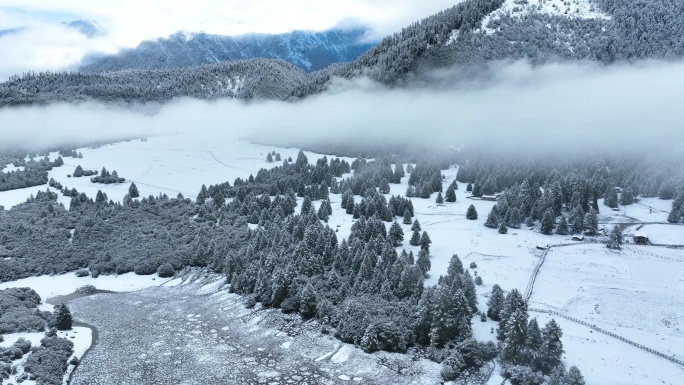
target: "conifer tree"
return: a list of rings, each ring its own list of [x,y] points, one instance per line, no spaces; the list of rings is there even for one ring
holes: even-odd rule
[[[586,383],[579,369],[575,366],[571,366],[564,378],[564,384],[567,385],[586,385]]]
[[[403,241],[404,237],[403,229],[401,227],[395,220],[391,226],[388,232],[388,235],[393,239],[395,243],[394,245],[397,246]]]
[[[493,228],[496,229],[499,225],[499,220],[496,209],[497,206],[495,204],[490,212],[484,225],[489,228]]]
[[[300,311],[301,315],[305,318],[309,318],[313,317],[316,313],[317,303],[317,298],[316,293],[312,285],[309,282],[302,291],[301,298],[300,307]]]
[[[596,235],[598,231],[598,219],[597,214],[594,208],[592,207],[589,212],[585,214],[584,219],[584,228],[586,232],[590,235]]]
[[[508,223],[509,226],[513,228],[520,228],[521,224],[523,220],[520,211],[517,207],[515,207],[510,210],[510,217]]]
[[[129,194],[131,198],[138,198],[140,195],[137,186],[136,187],[135,183],[131,183],[130,187],[129,188]]]
[[[434,201],[438,204],[443,204],[444,202],[444,198],[443,200],[442,193],[440,192],[438,192],[438,196],[437,194],[436,201]]]
[[[389,184],[387,180],[383,178],[380,182],[379,185],[379,192],[382,194],[389,194],[390,192],[390,188]]]
[[[608,187],[604,195],[604,204],[611,208],[614,208],[618,207],[618,195],[616,189],[613,187]]]
[[[558,226],[557,226],[556,230],[556,234],[561,235],[567,235],[569,232],[568,224],[566,219],[564,215],[561,215]]]
[[[371,353],[375,352],[379,350],[378,333],[377,327],[373,324],[370,324],[366,329],[361,339],[360,344],[361,348],[367,353]]]
[[[488,317],[495,321],[500,321],[500,313],[503,309],[504,305],[504,292],[498,284],[494,284],[487,304],[488,307],[487,314]]]
[[[311,210],[312,210],[313,206],[311,199],[308,195],[303,198],[300,214],[303,215],[308,215]]]
[[[471,204],[468,208],[467,210],[466,217],[469,220],[476,220],[478,217],[478,215],[474,205]]]
[[[420,244],[421,237],[420,233],[417,229],[415,230],[414,230],[411,238],[409,242],[411,246],[419,246]]]
[[[622,230],[619,225],[615,225],[611,231],[609,235],[609,238],[607,242],[607,247],[613,249],[620,249],[623,243],[623,235]]]
[[[501,360],[507,364],[518,365],[525,364],[524,349],[525,351],[526,334],[528,322],[528,316],[527,311],[521,308],[517,308],[509,316],[504,326],[504,339],[502,345],[501,356]]]
[[[541,330],[535,317],[529,321],[528,326],[526,332],[526,345],[527,349],[526,353],[526,364],[530,364],[535,360],[543,341],[542,336]]]
[[[56,306],[54,311],[55,315],[55,325],[58,330],[70,330],[72,327],[72,317],[70,311],[67,306],[67,305],[62,303]]]
[[[508,230],[507,226],[506,226],[505,222],[502,222],[499,227],[498,230],[499,234],[507,234]]]
[[[451,203],[456,202],[456,196],[455,191],[453,185],[449,185],[449,186],[446,191],[445,196],[445,201]]]
[[[418,257],[416,261],[416,264],[420,269],[423,274],[423,276],[427,276],[427,273],[430,271],[431,267],[431,263],[430,259],[429,254],[426,250],[421,250],[418,255]]]
[[[403,216],[403,224],[404,224],[408,225],[411,224],[411,217],[412,219],[410,212],[408,208],[407,207],[404,211]]]
[[[467,192],[471,192],[473,191],[473,187],[471,183],[468,183],[466,189]]]
[[[421,249],[428,250],[429,250],[429,247],[432,242],[426,231],[423,231],[422,235],[419,242],[420,242]]]
[[[562,331],[560,327],[553,318],[552,320],[548,322],[542,330],[542,344],[539,350],[538,359],[538,365],[540,370],[545,374],[550,374],[556,367],[560,365],[563,352],[563,345],[561,339],[562,335]]]
[[[554,216],[551,210],[552,209],[547,209],[544,214],[542,218],[541,224],[541,228],[540,230],[542,234],[548,235],[552,234],[554,226]]]
[[[574,207],[571,213],[570,218],[570,223],[572,232],[576,234],[581,234],[584,229],[584,219],[585,215],[581,207],[579,205]]]
[[[418,219],[415,219],[412,225],[411,230],[414,231],[420,231],[422,230],[419,222]]]
[[[269,152],[267,155],[266,160],[268,163],[272,163],[274,161],[273,158],[272,154]]]

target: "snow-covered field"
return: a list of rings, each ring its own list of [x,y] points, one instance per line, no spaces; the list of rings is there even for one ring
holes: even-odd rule
[[[61,275],[32,277],[14,281],[0,283],[0,290],[15,287],[29,287],[36,291],[40,296],[43,302],[41,306],[42,310],[52,310],[53,306],[45,302],[52,297],[64,296],[73,293],[79,288],[88,285],[92,285],[101,290],[121,292],[127,292],[140,290],[152,286],[158,286],[169,280],[160,278],[156,274],[145,276],[130,273],[119,275],[102,275],[97,278],[87,277],[77,277],[73,272]]]
[[[467,268],[474,261],[478,267],[469,271],[483,277],[484,285],[478,287],[480,310],[485,310],[487,296],[495,282],[507,291],[515,288],[524,291],[542,253],[537,245],[573,244],[551,249],[536,281],[531,306],[553,309],[596,325],[656,350],[684,358],[682,327],[684,323],[684,251],[646,246],[628,246],[618,253],[598,244],[578,244],[566,236],[544,236],[536,230],[512,229],[505,236],[482,225],[495,202],[469,199],[464,184],[458,184],[457,202],[436,205],[434,193],[430,199],[412,198],[416,216],[431,238],[432,269],[426,284],[434,284],[446,270],[452,254],[458,254]],[[65,158],[65,165],[50,172],[50,176],[62,184],[93,196],[100,189],[117,202],[127,193],[130,181],[134,181],[143,196],[163,193],[194,198],[201,186],[244,178],[264,167],[273,167],[280,163],[265,163],[266,153],[275,150],[284,158],[296,158],[298,150],[261,146],[239,141],[227,134],[223,136],[182,135],[159,137],[107,145],[97,149],[79,149],[84,159]],[[563,328],[567,363],[579,366],[589,384],[676,384],[684,373],[684,368],[582,325],[556,318]],[[303,368],[333,383],[360,378],[364,381],[376,374],[373,359],[332,339],[326,342],[310,334],[306,347],[298,346],[299,340],[276,335],[256,321],[252,332],[260,331],[271,338],[255,350],[237,346],[230,356],[253,360],[244,364],[258,367],[250,381],[262,383],[296,379],[294,373],[284,374],[282,369],[268,368],[283,358],[304,360]],[[157,309],[146,309],[145,321],[157,326],[152,334],[170,346],[149,345],[151,351],[159,351],[161,358],[151,357],[148,353],[132,354],[130,364],[153,373],[161,360],[183,360],[173,349],[183,343],[206,346],[199,350],[202,359],[210,363],[229,337],[219,332],[230,325],[213,325],[223,319],[221,315],[208,312],[186,300],[179,300],[170,314],[157,300]],[[28,286],[34,288],[44,299],[69,294],[79,287],[90,284],[102,290],[129,292],[161,285],[164,281],[154,276],[101,276],[96,279],[67,275],[33,278],[0,284],[0,288]],[[647,197],[636,204],[613,211],[601,204],[600,222],[606,229],[617,223],[665,223],[672,202]],[[136,330],[146,325],[136,325],[132,316],[121,320],[103,320],[100,315],[87,313],[98,306],[97,296],[77,300],[77,318]],[[653,243],[684,244],[684,226],[649,224],[639,230],[649,234]],[[119,185],[92,184],[88,178],[67,178],[79,164],[85,169],[116,171],[129,182]],[[124,296],[106,296],[131,308],[145,307],[143,299],[164,298],[176,289],[150,289]],[[329,224],[342,239],[348,236],[353,219],[340,208],[340,195],[330,195],[333,211]],[[10,208],[46,186],[0,193],[0,205]],[[140,349],[123,331],[110,331],[112,340],[102,340],[103,346]],[[474,322],[474,335],[481,339],[493,339],[494,322],[481,323],[478,318]],[[202,326],[174,334],[173,319]],[[391,195],[405,195],[408,177],[404,177],[401,184],[391,184]],[[401,247],[417,254],[418,248],[409,246],[410,225],[403,225],[405,239]],[[473,222],[465,218],[466,209],[471,204],[476,207],[480,217]],[[457,167],[443,171],[445,188],[456,177]],[[86,359],[94,365],[97,359],[111,359],[105,351]],[[323,156],[307,152],[310,164]],[[100,367],[84,364],[79,371],[95,370]],[[549,315],[533,313],[544,324]],[[634,232],[635,225],[626,228],[626,235]],[[235,298],[222,297],[224,301],[237,303]],[[181,282],[175,279],[164,286],[172,286]],[[493,376],[491,381],[501,383],[501,378]],[[70,200],[59,198],[68,207]],[[77,341],[86,334],[79,331]],[[204,296],[214,291],[205,288]],[[430,367],[425,373],[437,373]]]
[[[551,309],[581,320],[645,346],[681,360],[684,356],[684,250],[643,246],[627,246],[619,251],[610,250],[601,245],[577,245],[577,246],[553,248],[549,253],[537,279],[530,303],[530,307]],[[601,384],[660,383],[675,384],[684,373],[684,367],[674,364],[615,339],[589,330],[584,326],[562,319],[558,319],[566,333],[566,356],[569,362],[577,362],[587,378]],[[611,367],[611,372],[605,372],[605,367]],[[548,317],[540,315],[540,319]]]
[[[275,150],[280,153],[283,160],[289,157],[295,160],[299,150],[294,148],[287,149],[283,148],[267,147],[237,140],[233,135],[201,132],[193,135],[185,134],[150,138],[146,141],[134,140],[107,145],[94,149],[88,148],[76,149],[83,154],[83,159],[71,158],[63,158],[65,164],[49,172],[49,176],[68,188],[75,188],[93,198],[99,189],[105,192],[110,200],[121,201],[127,193],[131,182],[135,182],[141,196],[156,195],[164,193],[173,198],[180,193],[189,198],[195,198],[203,184],[207,185],[221,183],[228,181],[232,184],[236,178],[247,178],[262,168],[278,166],[283,162],[266,163],[267,152]],[[89,177],[71,178],[66,176],[72,174],[77,165],[81,165],[86,170],[100,170],[104,167],[110,172],[116,170],[119,177],[128,179],[126,183],[105,185],[91,183]],[[26,200],[29,196],[47,188],[47,186],[39,186],[23,189],[0,192],[0,204],[7,209]],[[309,152],[305,152],[310,162],[314,163],[320,156]],[[60,201],[68,208],[70,199],[60,196]],[[51,153],[49,159],[55,159],[58,153]]]

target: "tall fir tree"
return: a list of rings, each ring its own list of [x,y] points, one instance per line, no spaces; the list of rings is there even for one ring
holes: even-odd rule
[[[491,319],[495,321],[500,321],[500,314],[504,306],[504,302],[505,300],[504,296],[504,292],[498,284],[494,284],[487,304],[488,308],[487,312],[487,316]]]
[[[590,235],[596,235],[598,231],[598,217],[595,209],[592,207],[589,212],[585,214],[584,219],[584,230]]]
[[[63,303],[56,306],[54,310],[55,316],[55,327],[59,330],[70,330],[72,327],[72,318],[71,313],[69,309],[66,304]]]
[[[558,226],[557,226],[556,230],[556,234],[561,235],[567,235],[569,232],[569,227],[565,216],[561,215]]]
[[[456,194],[453,185],[449,185],[449,186],[446,191],[445,196],[445,201],[451,203],[456,202]]]
[[[408,225],[412,223],[411,220],[412,217],[410,212],[408,208],[407,207],[404,211],[403,216],[403,224],[404,224]]]
[[[554,214],[553,214],[551,209],[547,209],[544,214],[542,218],[541,224],[541,228],[540,230],[542,234],[548,235],[552,234],[554,226]]]
[[[136,198],[140,197],[139,191],[135,183],[131,183],[131,184],[129,188],[129,194],[131,198]]]
[[[490,212],[484,225],[486,227],[495,229],[498,228],[499,223],[499,219],[497,213],[496,206],[495,204]]]
[[[563,352],[563,345],[561,339],[563,333],[560,327],[553,318],[552,320],[548,322],[542,330],[542,342],[537,359],[539,369],[545,374],[550,374],[556,367],[560,365]]]

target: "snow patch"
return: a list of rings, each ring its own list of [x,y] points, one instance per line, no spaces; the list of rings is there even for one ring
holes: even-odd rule
[[[483,19],[481,31],[489,34],[494,33],[497,29],[489,28],[489,22],[496,20],[500,20],[502,16],[507,15],[513,17],[521,18],[532,13],[537,13],[558,16],[562,16],[574,19],[600,19],[609,20],[610,16],[600,11],[594,3],[590,0],[506,0],[500,8],[488,15]]]
[[[354,347],[349,345],[343,345],[330,359],[330,361],[334,363],[341,363],[346,362],[349,358],[354,349]]]

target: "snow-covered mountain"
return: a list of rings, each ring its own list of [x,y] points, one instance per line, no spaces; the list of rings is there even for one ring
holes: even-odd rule
[[[288,33],[275,35],[263,34],[251,34],[234,37],[201,33],[194,35],[178,33],[166,38],[144,42],[134,49],[128,49],[111,56],[87,58],[80,69],[85,72],[108,72],[129,69],[167,69],[208,64],[244,59],[258,58],[279,59],[289,62],[306,71],[318,70],[335,63],[352,61],[375,45],[364,40],[365,29],[334,29],[322,32],[295,31]]]
[[[367,76],[380,83],[395,86],[440,69],[450,69],[453,81],[486,76],[491,64],[500,61],[528,60],[533,66],[553,62],[594,62],[606,65],[643,60],[671,60],[684,58],[684,0],[466,0],[450,8],[412,24],[386,38],[355,60],[345,63],[365,48],[352,51],[363,35],[363,31],[333,31],[317,34],[295,32],[277,36],[250,35],[240,39],[201,35],[188,38],[180,35],[147,44],[115,57],[92,62],[82,73],[16,76],[0,86],[0,106],[65,101],[96,100],[141,103],[151,100],[162,102],[178,97],[216,98],[220,97],[297,99],[325,91],[333,79]],[[266,64],[268,60],[250,61],[234,66],[190,67],[194,65],[251,57],[278,58],[278,64]],[[240,92],[214,91],[216,71],[221,77],[240,78]],[[134,67],[141,70],[116,72],[116,76],[101,76],[95,71],[113,71]],[[161,88],[147,78],[165,80],[171,75],[173,82]],[[324,67],[331,63],[337,63],[319,71],[303,72]],[[278,76],[265,72],[278,68]],[[200,88],[193,81],[203,79]],[[297,66],[285,66],[284,60]],[[169,67],[183,67],[172,71]]]

